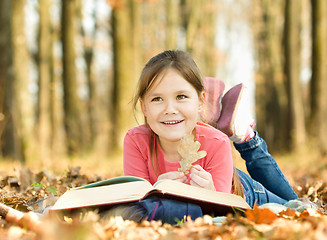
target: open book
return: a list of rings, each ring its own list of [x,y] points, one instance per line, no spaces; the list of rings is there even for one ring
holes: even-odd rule
[[[114,205],[139,201],[153,195],[162,196],[166,198],[171,198],[177,200],[191,202],[200,205],[204,214],[226,215],[228,213],[251,208],[242,197],[232,194],[217,192],[201,188],[170,180],[161,180],[157,182],[152,186],[149,182],[141,178],[130,176],[123,176],[105,180],[69,190],[62,195],[51,209],[51,211],[68,210],[90,207],[109,207]]]

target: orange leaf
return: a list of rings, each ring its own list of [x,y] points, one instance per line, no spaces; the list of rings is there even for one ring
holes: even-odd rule
[[[291,218],[295,216],[298,216],[299,215],[298,212],[294,211],[296,210],[292,210],[289,208],[288,207],[286,211],[281,211],[279,214],[279,216],[286,218]]]
[[[276,220],[277,219],[277,215],[270,210],[265,208],[261,209],[257,207],[259,206],[254,206],[254,209],[252,210],[247,210],[245,213],[247,219],[257,224],[270,224]]]

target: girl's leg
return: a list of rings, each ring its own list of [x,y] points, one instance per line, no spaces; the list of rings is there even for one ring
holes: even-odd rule
[[[177,224],[178,220],[183,220],[184,216],[190,216],[192,220],[194,220],[199,217],[202,217],[203,215],[202,209],[199,205],[188,202],[184,202],[176,200],[166,198],[162,198],[154,196],[151,196],[139,202],[139,204],[143,206],[148,212],[147,219],[148,221],[155,220],[160,220],[164,223],[168,223],[173,225]]]
[[[247,169],[249,173],[253,179],[259,182],[267,189],[271,192],[284,199],[289,200],[296,199],[297,195],[282,172],[274,159],[269,153],[267,149],[267,146],[264,140],[260,138],[258,133],[256,132],[254,137],[252,137],[249,141],[238,144],[234,143],[235,148],[240,152],[242,158],[245,160]]]
[[[252,126],[254,123],[253,117],[251,115],[247,101],[248,97],[247,88],[242,84],[238,84],[229,90],[222,99],[222,110],[217,123],[217,128],[229,136],[234,143],[235,148],[239,151],[242,157],[246,162],[247,169],[253,179],[259,182],[267,189],[271,192],[284,199],[289,200],[297,198],[296,194],[274,159],[269,153],[265,141],[259,137],[258,133],[252,130]]]
[[[152,196],[138,202],[129,204],[122,204],[118,206],[104,212],[100,214],[104,219],[108,219],[113,216],[121,216],[125,220],[132,220],[139,223],[146,219],[147,221],[156,220],[160,220],[164,223],[175,224],[180,220],[183,220],[184,216],[190,216],[193,220],[204,215],[200,206],[192,203],[179,201],[171,199],[163,198]]]
[[[261,205],[267,203],[273,203],[284,204],[288,201],[284,199],[271,192],[268,190],[260,183],[251,178],[250,176],[238,169],[237,168],[237,172],[241,182],[244,192],[245,197],[248,204],[252,207],[256,204]]]

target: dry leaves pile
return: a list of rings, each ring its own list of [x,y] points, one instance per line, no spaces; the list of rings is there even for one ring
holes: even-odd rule
[[[327,201],[327,186],[326,171],[321,171],[320,175],[303,176],[296,179],[298,186],[296,186],[299,196],[309,198],[319,204],[321,208],[321,212],[310,209],[300,212],[286,210],[277,215],[266,209],[257,208],[246,212],[244,216],[229,216],[219,225],[214,224],[212,217],[208,216],[192,221],[188,219],[174,226],[157,222],[144,221],[141,225],[131,221],[125,221],[118,217],[103,221],[96,212],[90,212],[73,220],[67,217],[61,220],[53,216],[48,216],[42,219],[42,228],[38,234],[32,231],[27,230],[1,220],[0,239],[83,239],[327,239],[327,221],[326,208],[323,204]],[[22,211],[28,211],[28,206],[52,194],[46,187],[54,187],[59,195],[65,192],[67,188],[75,187],[103,179],[98,176],[90,176],[81,173],[80,168],[72,168],[60,176],[52,176],[46,170],[36,173],[21,169],[9,176],[2,172],[0,181],[1,191],[0,189],[1,202]],[[44,187],[31,187],[34,182],[40,182]]]

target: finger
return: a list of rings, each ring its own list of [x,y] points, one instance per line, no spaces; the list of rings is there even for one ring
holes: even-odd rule
[[[196,174],[191,174],[190,176],[191,178],[190,185],[192,181],[193,185],[197,186],[204,187],[207,185],[208,180],[205,179]]]
[[[191,178],[190,183],[190,185],[203,188],[203,187],[193,180]]]
[[[183,183],[188,184],[189,182],[188,178],[186,176],[185,179]]]
[[[213,182],[209,180],[200,179],[196,179],[194,178],[190,180],[190,185],[199,187],[215,191],[215,188]]]
[[[182,178],[174,179],[174,181],[182,182],[183,183],[187,183],[187,181],[188,181],[186,176],[184,175]]]
[[[203,171],[201,170],[206,171],[198,164],[194,165],[193,166],[191,169],[194,169],[198,171]]]
[[[193,169],[192,167],[191,174],[192,175],[196,175],[204,179],[208,180],[212,179],[212,178],[211,174],[206,171],[202,169],[200,171],[197,169]]]
[[[193,173],[203,177],[207,176],[209,176],[207,175],[211,173],[209,173],[205,170],[199,165],[195,165],[191,170],[191,173]]]
[[[198,174],[191,173],[190,178],[191,176],[191,179],[190,184],[195,186],[199,186],[203,188],[212,189],[212,190],[215,189],[214,186],[211,174],[207,172],[198,172]],[[201,175],[205,174],[205,176],[204,177]]]
[[[197,187],[204,188],[206,188],[200,184],[192,179],[190,181],[190,185]]]
[[[173,172],[168,172],[160,175],[158,178],[158,180],[164,179],[168,179],[175,180],[183,178],[185,176],[184,173],[175,171],[171,171]]]
[[[185,174],[182,172],[172,172],[175,174],[172,174],[173,178],[173,180],[182,179],[186,178]]]

